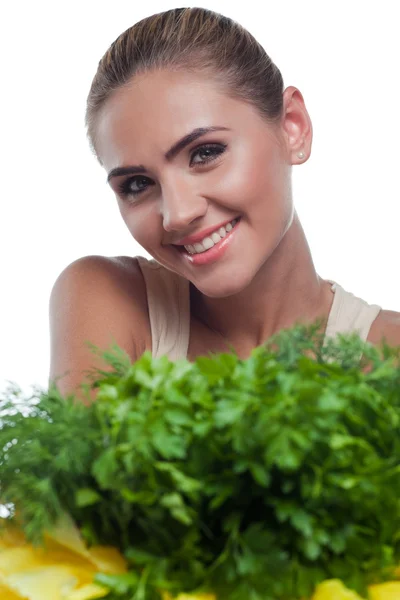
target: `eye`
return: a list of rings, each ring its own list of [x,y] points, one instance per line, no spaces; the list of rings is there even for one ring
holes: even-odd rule
[[[196,149],[191,155],[190,166],[201,165],[206,164],[215,160],[221,155],[225,152],[227,146],[223,144],[206,144]],[[196,156],[199,160],[195,160]]]
[[[223,144],[204,144],[193,151],[190,158],[190,166],[201,166],[216,160],[221,155],[225,152],[227,145]],[[147,177],[142,175],[138,175],[127,179],[121,183],[118,187],[119,194],[123,197],[134,197],[144,192],[150,186],[154,185],[153,181]]]
[[[136,196],[141,193],[147,189],[148,185],[154,185],[154,183],[148,178],[142,175],[138,175],[125,180],[122,184],[118,186],[119,192],[122,196]]]

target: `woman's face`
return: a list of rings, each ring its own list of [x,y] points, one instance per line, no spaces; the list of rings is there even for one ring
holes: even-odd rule
[[[130,85],[120,89],[108,100],[99,117],[97,128],[97,150],[109,177],[109,183],[116,195],[122,217],[135,240],[162,265],[188,279],[204,294],[211,297],[225,297],[241,291],[251,282],[275,250],[291,224],[293,216],[291,192],[291,152],[282,127],[268,125],[253,107],[240,100],[230,98],[209,76],[179,72],[159,71],[135,77]],[[206,253],[192,254],[184,248],[182,239],[200,233],[200,238],[209,237],[216,245]],[[239,218],[231,232],[221,230],[221,226]],[[192,138],[170,151],[180,140],[193,132]]]

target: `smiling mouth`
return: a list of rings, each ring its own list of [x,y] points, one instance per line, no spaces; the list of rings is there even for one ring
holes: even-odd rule
[[[237,217],[228,224],[230,228],[223,227],[216,231],[205,239],[209,240],[209,244],[212,239],[213,245],[208,247],[201,244],[195,244],[200,247],[195,249],[195,245],[172,245],[178,252],[192,256],[201,255],[205,254],[214,248],[218,247],[218,246],[231,232],[241,220],[241,217]],[[218,240],[213,240],[212,236],[223,228],[224,229],[223,237],[219,236],[221,238]]]

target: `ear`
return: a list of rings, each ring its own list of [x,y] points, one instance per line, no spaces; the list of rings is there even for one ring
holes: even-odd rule
[[[312,137],[312,123],[306,108],[303,97],[299,90],[293,86],[289,86],[283,93],[283,103],[282,132],[285,140],[288,159],[292,165],[304,163],[309,157],[311,153]],[[304,153],[304,157],[299,158],[298,153]]]

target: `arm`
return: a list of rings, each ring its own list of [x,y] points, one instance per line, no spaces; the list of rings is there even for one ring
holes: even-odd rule
[[[53,287],[50,298],[50,336],[51,350],[50,381],[57,379],[57,385],[63,394],[76,393],[81,383],[88,381],[83,372],[94,367],[110,369],[100,358],[95,355],[84,342],[89,341],[101,349],[108,349],[114,342],[125,350],[133,362],[144,352],[149,339],[146,292],[141,272],[136,259],[127,257],[111,258],[96,256],[87,256],[71,263],[58,277]],[[90,397],[95,398],[95,389]]]

